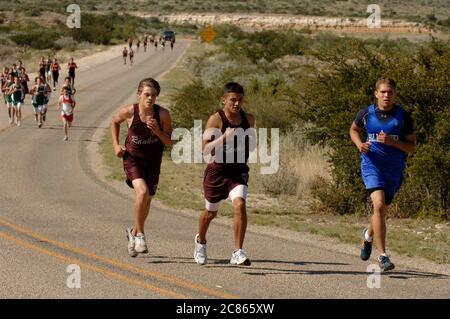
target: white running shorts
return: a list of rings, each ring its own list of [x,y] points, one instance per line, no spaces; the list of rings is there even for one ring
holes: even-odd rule
[[[241,198],[245,200],[246,200],[248,193],[248,186],[244,185],[238,185],[232,189],[229,194],[229,198],[230,198],[232,202],[237,198]],[[205,208],[209,211],[218,211],[220,201],[216,203],[211,203],[207,200],[205,198]]]

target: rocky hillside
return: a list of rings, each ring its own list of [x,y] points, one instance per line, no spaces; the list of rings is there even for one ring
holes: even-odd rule
[[[352,18],[328,17],[301,16],[277,15],[261,15],[239,14],[181,13],[183,14],[159,15],[158,18],[163,21],[172,24],[180,24],[185,23],[205,25],[226,24],[230,24],[235,25],[247,30],[258,30],[288,28],[293,29],[300,29],[309,28],[313,30],[338,30],[354,32],[365,32],[372,31],[383,32],[416,33],[430,32],[430,29],[423,24],[398,20],[393,20],[381,19],[381,28],[377,29],[369,28],[367,24],[367,18],[356,19]]]

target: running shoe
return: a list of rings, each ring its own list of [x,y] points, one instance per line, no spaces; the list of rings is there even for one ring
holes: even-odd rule
[[[232,256],[230,260],[230,263],[236,265],[243,265],[247,266],[251,265],[251,263],[246,253],[246,252],[241,249],[237,250],[238,251],[233,252]]]
[[[366,228],[365,228],[362,233],[363,235],[363,246],[361,249],[360,253],[360,257],[363,261],[367,261],[370,257],[372,250],[372,246],[373,242],[372,241],[370,242],[365,240],[365,234],[368,229]]]
[[[142,233],[138,233],[135,237],[135,251],[139,253],[148,253],[148,250],[145,239],[145,235]]]
[[[68,136],[65,136],[63,140],[66,141],[68,141]]]
[[[131,257],[136,257],[138,254],[135,249],[135,237],[132,233],[132,229],[131,228],[127,228],[126,230],[126,234],[128,241],[128,252]]]
[[[395,266],[390,260],[389,257],[385,255],[380,255],[378,259],[379,265],[381,269],[383,272],[386,271],[392,270],[396,267]]]
[[[208,245],[199,243],[199,234],[196,234],[194,242],[195,242],[194,257],[195,260],[197,264],[201,265],[205,265],[207,262],[207,246]]]

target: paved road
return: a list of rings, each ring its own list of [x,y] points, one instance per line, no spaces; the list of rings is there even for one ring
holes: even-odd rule
[[[137,53],[134,67],[122,65],[122,57],[118,57],[78,72],[76,80],[78,88],[75,120],[68,143],[64,141],[59,117],[53,106],[43,129],[36,128],[29,106],[22,128],[8,126],[3,108],[0,121],[0,298],[401,298],[450,298],[450,277],[425,269],[402,268],[381,277],[381,289],[367,288],[367,263],[362,263],[355,254],[348,254],[275,236],[250,231],[247,235],[245,248],[253,260],[252,267],[233,267],[228,264],[232,247],[231,228],[214,222],[209,233],[209,265],[199,267],[193,260],[193,240],[197,225],[196,216],[159,209],[152,210],[146,231],[150,246],[150,254],[133,259],[127,256],[124,229],[133,223],[131,191],[126,189],[126,195],[96,177],[96,164],[86,154],[94,142],[93,136],[98,129],[135,91],[139,80],[148,76],[157,77],[169,68],[184,51],[189,43],[180,40],[173,51]],[[78,265],[81,272],[81,288],[68,288],[67,282],[76,274],[67,272],[68,265]]]

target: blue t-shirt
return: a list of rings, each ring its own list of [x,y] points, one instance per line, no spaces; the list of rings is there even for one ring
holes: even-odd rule
[[[402,141],[405,141],[404,136],[410,135],[410,134],[414,133],[413,122],[410,114],[404,110],[403,113],[403,122],[404,124],[402,134]],[[360,109],[355,120],[355,124],[359,127],[365,129],[369,107],[370,106]],[[394,106],[394,108],[388,111],[383,111],[379,109],[379,108],[375,106],[375,114],[379,120],[388,119],[395,114],[395,108],[401,106]]]
[[[380,167],[399,169],[403,169],[406,153],[395,147],[377,142],[378,135],[382,130],[393,139],[402,141],[406,141],[405,136],[412,134],[414,130],[411,117],[401,106],[395,105],[390,111],[383,111],[374,105],[371,105],[359,111],[355,121],[356,126],[364,129],[366,136],[366,142],[372,142],[368,153],[362,153],[361,156],[364,164]]]

